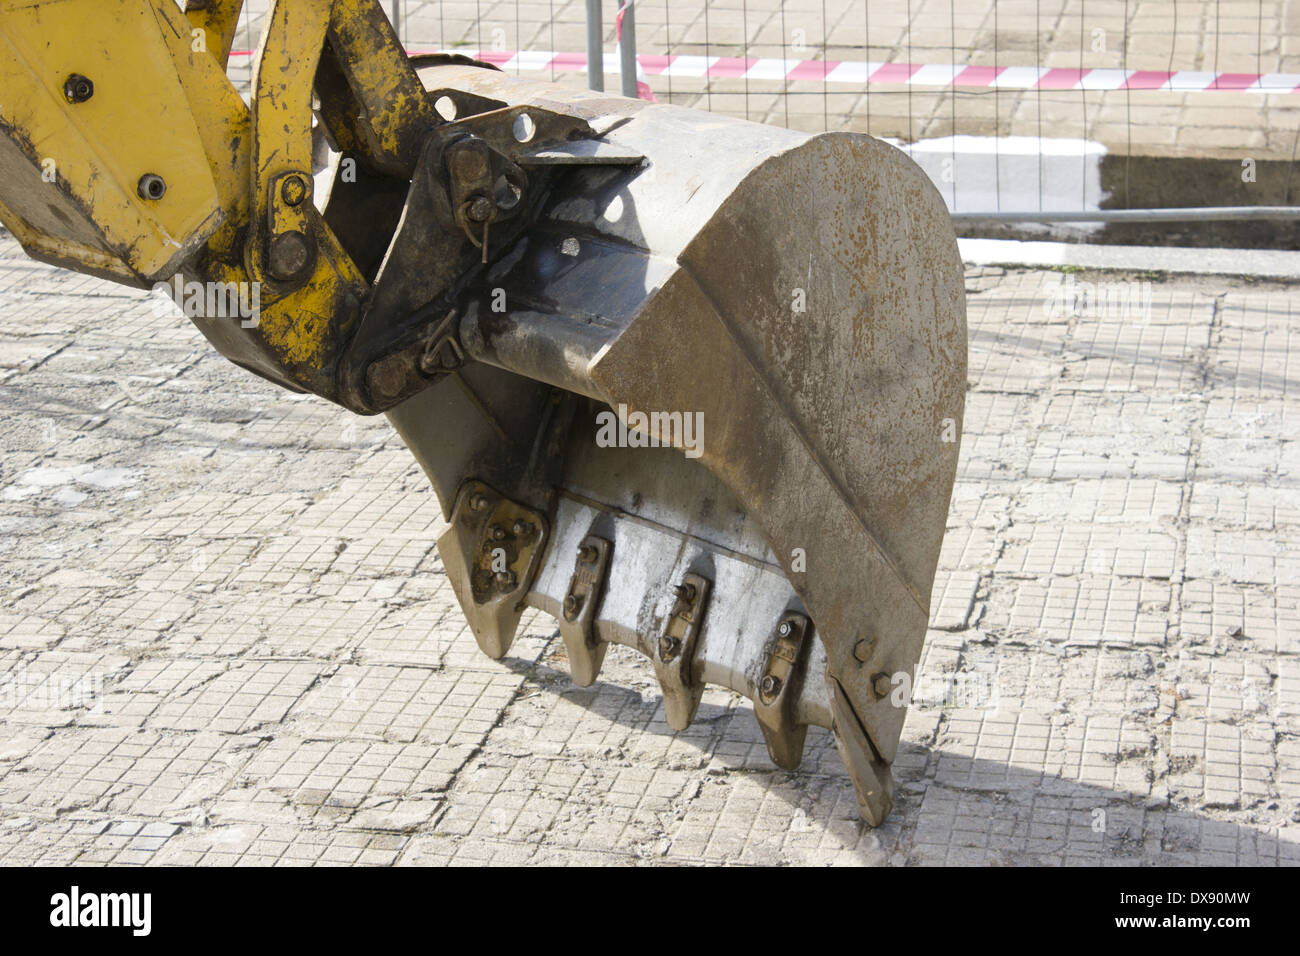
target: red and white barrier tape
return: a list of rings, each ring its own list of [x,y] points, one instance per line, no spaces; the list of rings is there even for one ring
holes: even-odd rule
[[[1158,90],[1180,92],[1225,91],[1264,93],[1300,93],[1300,73],[1219,73],[1213,72],[1051,68],[1019,66],[966,66],[947,64],[920,64],[647,54],[638,56],[638,89],[653,97],[642,76],[731,78],[757,80],[809,80],[830,83],[993,89],[1078,90]],[[587,69],[585,53],[540,51],[456,50],[419,52],[456,52],[497,65],[507,71],[577,72]],[[610,72],[619,71],[616,57],[605,61]],[[233,56],[248,56],[250,51],[236,51]]]

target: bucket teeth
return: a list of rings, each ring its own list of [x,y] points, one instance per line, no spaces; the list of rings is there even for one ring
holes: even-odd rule
[[[786,612],[778,623],[772,635],[767,661],[754,701],[754,711],[765,740],[770,758],[777,766],[787,770],[795,770],[801,762],[807,727],[796,722],[795,708],[805,675],[808,648],[812,640],[812,623],[805,615],[795,612]]]
[[[597,679],[608,646],[595,635],[594,622],[603,593],[612,547],[608,540],[588,534],[577,549],[575,567],[558,619],[559,632],[564,642],[570,665],[571,676],[575,683],[583,687],[591,685]]]
[[[852,781],[862,819],[871,826],[879,826],[889,814],[893,805],[894,782],[889,764],[881,760],[839,682],[828,674],[826,681],[831,702],[833,735],[838,749]]]
[[[662,690],[667,722],[672,729],[679,731],[687,729],[693,720],[703,694],[704,683],[694,672],[693,664],[698,636],[706,611],[711,582],[699,574],[686,573],[674,590],[674,602],[652,658]]]
[[[479,481],[466,481],[458,495],[449,528],[438,540],[439,553],[479,648],[492,659],[504,658],[513,640],[547,537],[547,521],[542,514],[507,499]]]

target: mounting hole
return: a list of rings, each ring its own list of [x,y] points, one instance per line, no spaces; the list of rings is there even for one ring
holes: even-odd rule
[[[503,175],[498,177],[494,185],[494,200],[497,207],[502,210],[509,210],[514,208],[519,202],[522,196],[522,190]]]
[[[527,143],[533,138],[536,132],[536,125],[531,116],[526,113],[520,113],[515,119],[513,123],[513,134],[516,140],[521,143]]]
[[[165,181],[161,176],[150,173],[141,177],[138,184],[137,190],[140,197],[146,200],[155,201],[160,200],[165,194],[167,187]]]
[[[435,110],[443,120],[449,122],[455,120],[458,113],[457,107],[455,101],[449,96],[444,95],[437,98],[434,104]]]

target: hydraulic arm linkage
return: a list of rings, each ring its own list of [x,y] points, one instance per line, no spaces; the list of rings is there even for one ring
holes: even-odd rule
[[[479,647],[495,658],[506,654],[526,606],[556,617],[575,682],[593,683],[610,642],[633,646],[652,660],[671,727],[689,726],[708,682],[750,697],[773,761],[797,767],[808,725],[832,728],[866,821],[879,824],[892,806],[892,765],[922,644],[956,462],[965,384],[965,315],[961,265],[942,201],[920,171],[897,150],[863,135],[803,134],[662,105],[527,82],[458,56],[407,57],[376,0],[276,0],[269,6],[247,105],[225,74],[241,0],[53,0],[0,0],[0,219],[34,258],[134,285],[205,289],[184,311],[228,359],[287,388],[313,393],[359,414],[386,413],[431,479],[450,524],[437,547]],[[257,302],[257,315],[229,315],[230,299]]]

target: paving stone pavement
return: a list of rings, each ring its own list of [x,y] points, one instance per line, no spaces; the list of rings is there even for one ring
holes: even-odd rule
[[[425,479],[390,427],[278,389],[226,363],[179,315],[160,315],[141,293],[29,261],[7,236],[0,249],[0,627],[0,862],[115,864],[833,863],[838,864],[1039,863],[1295,864],[1300,861],[1300,448],[1300,392],[1290,354],[1300,355],[1300,288],[1231,280],[968,269],[971,362],[962,461],[934,597],[933,622],[897,764],[897,809],[881,829],[864,829],[829,733],[813,728],[803,768],[792,774],[770,766],[747,700],[710,688],[690,731],[669,732],[649,662],[615,646],[596,686],[574,687],[551,620],[534,614],[504,662],[478,654],[433,549],[444,521]],[[1122,309],[1079,308],[1078,289]]]

